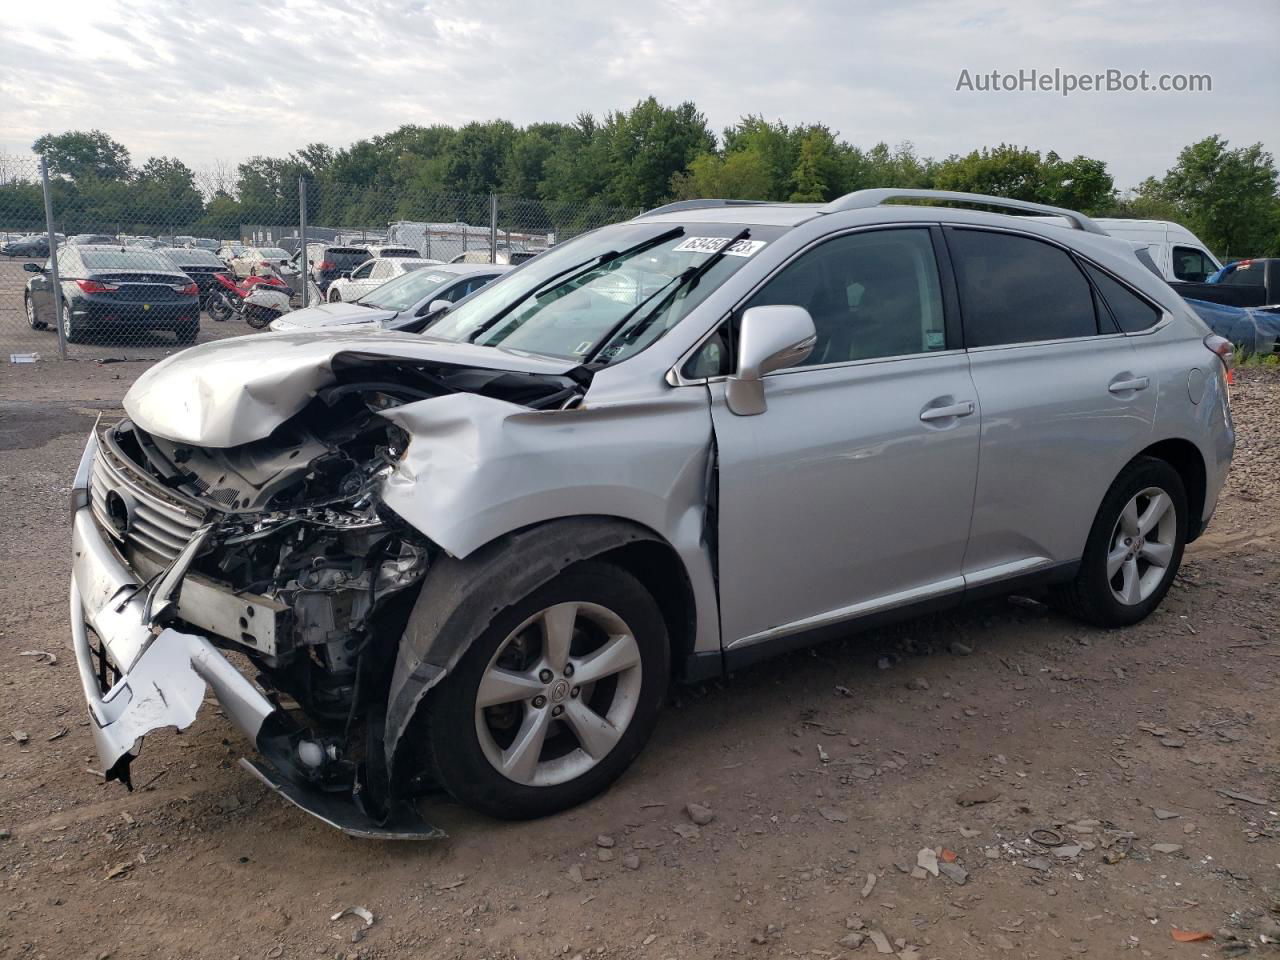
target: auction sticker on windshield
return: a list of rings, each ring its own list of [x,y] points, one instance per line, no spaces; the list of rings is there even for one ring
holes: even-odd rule
[[[729,238],[721,237],[688,237],[673,249],[673,252],[690,252],[708,254],[715,254],[728,242]],[[766,245],[766,240],[743,240],[736,241],[726,252],[728,256],[750,257]]]

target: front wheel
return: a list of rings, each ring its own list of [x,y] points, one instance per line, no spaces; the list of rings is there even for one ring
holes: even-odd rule
[[[665,622],[654,599],[634,576],[619,567],[599,562],[584,562],[571,568],[498,615],[426,704],[426,740],[437,779],[457,800],[492,816],[522,820],[562,811],[597,795],[613,782],[636,757],[653,730],[666,690],[670,664]]]
[[[333,303],[337,303],[342,302],[342,298],[341,291],[337,288],[331,286],[328,296],[328,302]]]
[[[1130,463],[1119,475],[1103,499],[1087,541],[1080,568],[1074,581],[1058,589],[1055,598],[1066,610],[1084,620],[1106,628],[1137,623],[1151,613],[1165,597],[1179,568],[1186,540],[1188,506],[1184,485],[1178,472],[1164,460],[1141,456]]]
[[[72,314],[69,306],[65,301],[62,306],[61,323],[64,339],[68,343],[79,343],[83,338],[83,332],[80,324],[75,321]]]
[[[34,303],[28,294],[24,298],[24,304],[27,321],[31,329],[36,330],[41,330],[46,328],[46,324],[44,321],[37,319]]]

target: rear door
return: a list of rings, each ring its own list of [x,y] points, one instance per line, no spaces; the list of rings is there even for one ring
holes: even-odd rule
[[[1081,264],[1063,247],[1033,236],[1007,231],[948,226],[946,236],[958,288],[965,341],[982,414],[982,439],[972,526],[963,569],[969,587],[1079,559],[1101,499],[1125,463],[1146,445],[1154,420],[1158,376],[1122,332],[1096,294]]]
[[[876,612],[958,592],[978,466],[979,414],[967,360],[954,325],[948,325],[936,252],[941,234],[922,226],[855,231],[820,242],[785,265],[740,307],[790,303],[808,308],[817,332],[817,345],[805,364],[768,375],[765,381],[766,412],[757,416],[737,416],[727,407],[723,380],[710,382],[719,467],[718,533],[723,640],[728,649],[740,649]],[[721,350],[713,339],[703,350]]]

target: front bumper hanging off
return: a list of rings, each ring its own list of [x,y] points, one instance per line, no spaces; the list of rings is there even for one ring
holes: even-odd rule
[[[140,581],[98,525],[88,504],[88,478],[97,447],[96,433],[90,439],[73,487],[73,562],[70,586],[71,637],[78,671],[88,705],[92,737],[108,780],[117,778],[131,788],[129,768],[146,733],[168,727],[184,730],[193,722],[209,690],[237,729],[252,741],[264,760],[241,760],[242,765],[291,803],[346,833],[367,838],[416,839],[443,837],[443,831],[421,820],[414,808],[404,803],[392,819],[374,817],[364,810],[352,792],[325,791],[309,781],[297,758],[296,745],[301,733],[289,716],[203,636],[153,624],[180,598],[181,581],[209,531],[202,527],[166,571],[149,584]],[[96,654],[90,633],[100,646]]]

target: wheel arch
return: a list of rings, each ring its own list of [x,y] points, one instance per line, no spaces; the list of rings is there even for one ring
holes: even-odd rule
[[[1171,438],[1159,441],[1142,450],[1138,456],[1152,457],[1170,464],[1178,473],[1183,483],[1188,502],[1187,543],[1194,541],[1204,529],[1203,515],[1207,490],[1207,470],[1204,457],[1198,447],[1191,441],[1181,438]]]
[[[397,763],[400,744],[427,694],[445,678],[498,613],[580,561],[601,560],[622,566],[638,578],[653,595],[663,613],[671,645],[672,663],[678,668],[692,656],[697,621],[695,596],[690,575],[675,548],[652,529],[619,517],[590,515],[559,518],[538,523],[501,535],[461,558],[441,554],[428,573],[399,641],[387,696],[383,745],[387,769],[392,771],[393,784],[404,780]]]

